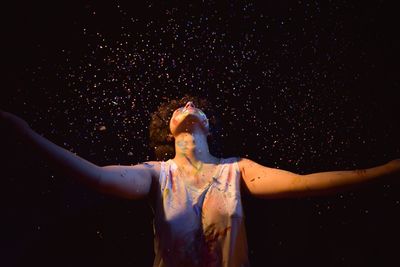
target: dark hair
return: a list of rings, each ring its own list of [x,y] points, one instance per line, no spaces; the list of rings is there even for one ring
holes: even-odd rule
[[[150,138],[150,147],[153,148],[156,160],[164,160],[164,161],[173,157],[175,153],[175,149],[173,137],[171,137],[169,126],[170,119],[173,113],[176,109],[185,105],[188,101],[192,101],[196,107],[200,108],[207,116],[209,123],[210,134],[208,137],[208,141],[210,148],[210,153],[219,156],[220,152],[217,140],[220,130],[218,126],[218,121],[214,110],[210,102],[206,99],[195,96],[186,95],[180,99],[176,99],[168,100],[160,105],[156,111],[152,113],[149,130]]]

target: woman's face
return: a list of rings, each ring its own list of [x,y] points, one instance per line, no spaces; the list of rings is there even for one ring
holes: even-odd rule
[[[175,110],[171,118],[170,123],[170,131],[174,136],[177,130],[177,129],[185,123],[187,126],[192,125],[199,124],[206,133],[208,133],[209,127],[209,123],[207,118],[203,111],[195,107],[193,103],[189,100],[184,107],[179,108]]]

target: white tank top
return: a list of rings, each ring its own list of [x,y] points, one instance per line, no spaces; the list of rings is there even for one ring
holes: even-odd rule
[[[222,159],[210,183],[200,189],[194,188],[187,184],[179,171],[177,166],[172,159],[161,163],[161,167],[159,180],[155,181],[154,236],[155,259],[153,267],[177,267],[182,266],[189,267],[211,267],[218,266],[240,267],[249,266],[247,254],[247,241],[244,223],[244,215],[242,207],[240,189],[240,173],[236,158]]]

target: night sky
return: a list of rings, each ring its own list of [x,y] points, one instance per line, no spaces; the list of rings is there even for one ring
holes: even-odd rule
[[[398,15],[392,1],[214,1],[167,2],[99,1],[41,3],[16,1],[3,7],[3,84],[0,95],[0,108],[21,116],[38,132],[57,144],[98,165],[133,164],[153,159],[148,136],[149,115],[165,100],[189,94],[208,98],[220,115],[222,133],[221,140],[223,155],[247,157],[264,165],[304,174],[323,171],[373,167],[400,157],[399,90],[400,86],[399,65]],[[31,149],[22,144],[1,125],[2,176],[1,266],[151,266],[153,259],[152,211],[145,200],[129,201],[97,193],[52,168]],[[249,256],[252,266],[400,266],[398,257],[399,239],[400,182],[393,177],[334,195],[301,199],[265,200],[243,197],[249,245]]]

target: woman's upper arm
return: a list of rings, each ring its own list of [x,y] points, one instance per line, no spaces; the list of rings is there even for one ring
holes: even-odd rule
[[[251,160],[242,157],[239,162],[239,166],[243,182],[250,194],[257,197],[270,198],[276,198],[296,196],[298,193],[303,191],[303,182],[302,175],[297,174],[287,171],[263,166]]]
[[[100,167],[100,174],[99,176],[98,191],[130,199],[136,199],[145,197],[149,194],[153,178],[158,177],[160,168],[160,162],[152,161],[153,162],[148,162],[131,166],[124,166],[116,165]]]

